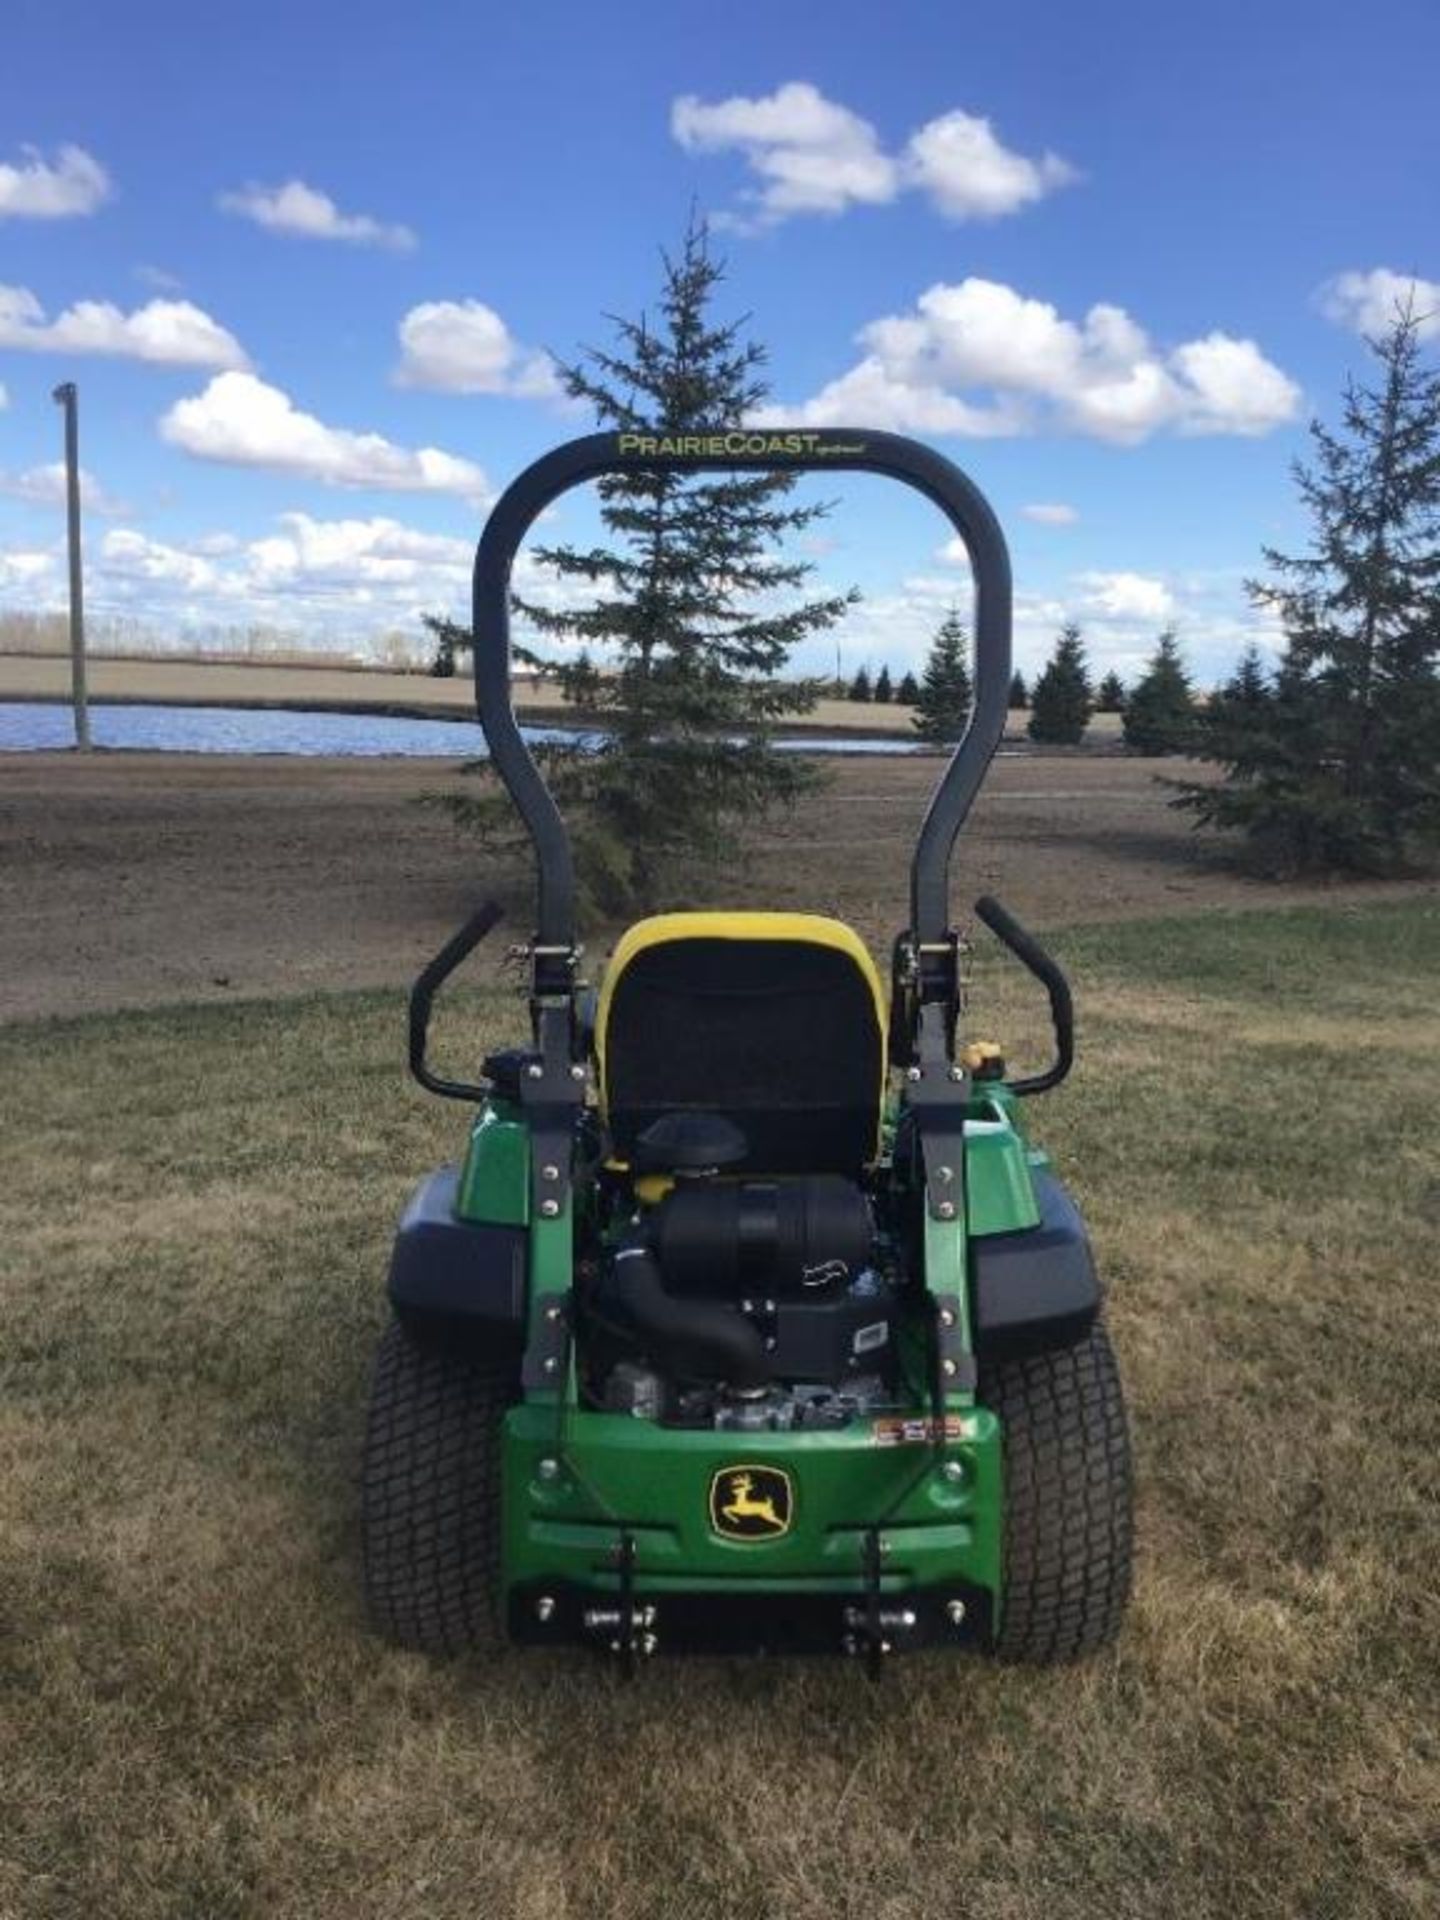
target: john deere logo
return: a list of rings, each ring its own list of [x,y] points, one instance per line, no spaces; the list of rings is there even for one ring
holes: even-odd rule
[[[743,1465],[720,1470],[712,1477],[709,1503],[711,1528],[722,1537],[750,1541],[777,1538],[789,1532],[794,1509],[790,1475],[779,1469],[761,1465]]]

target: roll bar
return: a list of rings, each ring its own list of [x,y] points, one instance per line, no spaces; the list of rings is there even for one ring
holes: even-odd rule
[[[473,649],[477,711],[494,763],[532,837],[540,873],[536,949],[573,949],[575,889],[571,844],[552,797],[518,730],[510,695],[510,573],[517,550],[534,520],[561,492],[599,475],[630,471],[870,471],[902,480],[934,501],[956,529],[969,555],[975,584],[975,702],[968,725],[932,797],[912,859],[910,935],[920,949],[945,941],[948,917],[948,874],[951,852],[1006,722],[1011,664],[1011,577],[1007,547],[998,521],[980,489],[951,462],[915,441],[892,433],[834,429],[806,430],[730,429],[679,434],[650,431],[597,433],[562,444],[524,470],[495,504],[478,543],[473,577]]]

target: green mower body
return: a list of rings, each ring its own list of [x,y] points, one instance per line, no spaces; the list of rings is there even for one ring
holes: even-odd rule
[[[541,867],[541,925],[532,944],[532,1041],[490,1057],[472,1086],[437,1080],[424,1061],[430,996],[498,917],[486,909],[425,970],[412,1001],[411,1064],[428,1087],[476,1103],[465,1159],[426,1178],[402,1217],[388,1281],[394,1320],[377,1369],[365,1468],[365,1545],[371,1614],[391,1639],[445,1653],[483,1642],[595,1646],[630,1663],[657,1652],[838,1652],[879,1663],[907,1647],[974,1644],[1020,1659],[1071,1658],[1114,1635],[1129,1591],[1130,1491],[1124,1413],[1090,1248],[1075,1205],[1022,1124],[1022,1098],[1063,1078],[1073,1049],[1069,991],[1058,969],[994,900],[978,902],[978,915],[1049,988],[1059,1054],[1048,1074],[1010,1084],[996,1048],[959,1044],[961,941],[944,910],[948,851],[994,744],[1009,679],[1008,573],[997,527],[963,475],[893,435],[704,437],[622,448],[640,436],[595,435],[541,461],[496,507],[476,569],[477,687],[492,752],[534,836]],[[570,918],[568,847],[509,715],[504,587],[519,534],[547,499],[577,477],[626,465],[775,464],[874,466],[918,484],[948,510],[971,550],[977,578],[977,712],[932,805],[912,876],[912,923],[897,943],[889,1004],[861,943],[838,923],[803,915],[671,915],[630,928],[607,968],[596,1016],[584,1014]]]

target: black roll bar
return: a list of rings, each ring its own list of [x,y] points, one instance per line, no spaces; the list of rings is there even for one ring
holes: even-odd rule
[[[570,950],[574,944],[574,867],[568,835],[538,768],[520,735],[510,698],[510,575],[515,555],[530,526],[548,504],[571,487],[607,473],[633,471],[870,471],[902,480],[930,498],[948,518],[968,551],[975,585],[975,707],[932,798],[917,843],[911,867],[911,933],[921,949],[944,941],[947,932],[949,863],[954,844],[1006,723],[1011,665],[1011,577],[1007,546],[997,519],[980,489],[948,459],[901,435],[860,430],[716,430],[682,434],[652,432],[598,433],[562,444],[522,472],[496,503],[482,532],[474,566],[472,631],[477,712],[494,763],[533,839],[539,871],[537,949]]]

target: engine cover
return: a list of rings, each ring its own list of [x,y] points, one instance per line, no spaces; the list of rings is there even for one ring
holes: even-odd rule
[[[669,1293],[732,1300],[832,1299],[846,1293],[874,1261],[875,1231],[868,1199],[855,1183],[840,1176],[814,1176],[778,1181],[681,1180],[655,1209],[649,1233]]]

